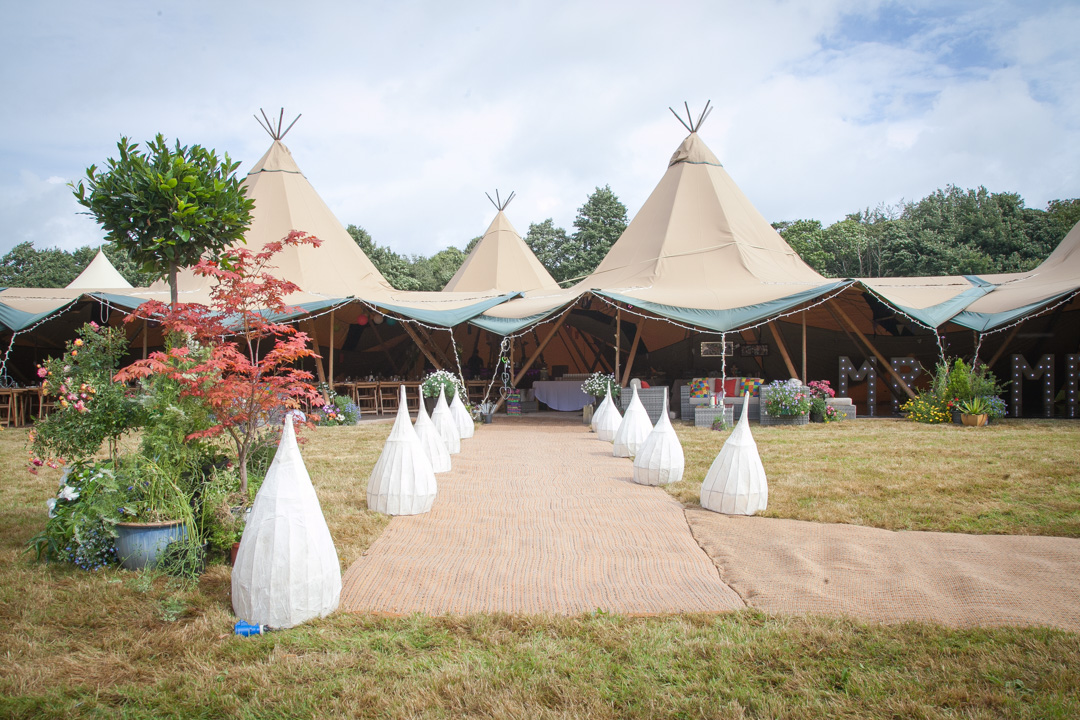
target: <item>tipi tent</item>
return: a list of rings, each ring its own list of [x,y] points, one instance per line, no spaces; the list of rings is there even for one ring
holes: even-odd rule
[[[89,265],[70,283],[65,287],[73,289],[98,290],[102,289],[131,288],[131,284],[119,273],[105,255],[103,251],[99,250]]]
[[[506,207],[514,196],[513,192],[505,201],[492,201],[496,206],[497,214],[480,240],[445,287],[443,291],[459,291],[476,292],[495,291],[501,293],[535,290],[559,290],[558,285],[510,223],[504,212]]]

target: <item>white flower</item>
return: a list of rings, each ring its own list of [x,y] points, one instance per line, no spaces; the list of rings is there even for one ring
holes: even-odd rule
[[[46,501],[48,512],[48,517],[52,518],[56,517],[55,508],[56,502],[57,502],[56,498],[51,498]]]
[[[59,499],[67,501],[72,501],[78,498],[80,494],[75,488],[65,485],[58,495]]]

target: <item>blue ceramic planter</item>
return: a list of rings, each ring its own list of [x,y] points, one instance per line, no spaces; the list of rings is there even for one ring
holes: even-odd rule
[[[115,544],[117,557],[125,569],[138,570],[155,565],[159,557],[170,543],[186,538],[186,524],[181,520],[153,523],[116,523],[117,536]]]

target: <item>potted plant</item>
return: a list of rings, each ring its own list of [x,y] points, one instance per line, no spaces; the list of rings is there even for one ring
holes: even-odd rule
[[[961,414],[961,421],[963,425],[968,426],[982,427],[986,425],[991,408],[988,399],[980,396],[959,402],[959,410]]]
[[[809,422],[810,400],[810,393],[797,378],[784,381],[775,381],[761,388],[761,398],[763,409],[761,420],[761,425],[801,425]]]
[[[457,376],[446,370],[437,370],[430,373],[425,377],[420,386],[421,394],[424,399],[426,408],[429,414],[434,410],[439,395],[440,387],[444,391],[447,404],[452,401],[456,393],[461,392],[463,400],[466,396],[460,380]]]
[[[491,402],[483,402],[478,406],[481,420],[485,424],[491,424],[495,408],[495,403]]]
[[[839,420],[839,412],[827,405],[827,399],[835,396],[835,392],[831,387],[828,380],[810,381],[808,385],[810,399],[809,422],[820,423]]]
[[[612,401],[617,401],[621,393],[621,389],[613,374],[607,374],[599,372],[593,372],[585,381],[581,387],[582,392],[594,397],[594,404],[597,408],[607,394],[609,386],[611,388],[612,396]]]

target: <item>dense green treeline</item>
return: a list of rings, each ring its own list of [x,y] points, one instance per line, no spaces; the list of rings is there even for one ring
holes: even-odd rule
[[[1080,219],[1080,199],[1050,201],[1044,209],[1028,208],[1017,193],[991,193],[984,187],[972,190],[949,186],[917,201],[859,211],[826,227],[819,220],[805,219],[773,223],[776,229],[802,258],[821,274],[831,277],[878,277],[980,274],[1029,270],[1043,261]],[[551,218],[530,225],[524,240],[556,280],[567,284],[593,271],[627,226],[627,211],[609,186],[597,187],[578,210],[572,233],[555,225]],[[393,287],[403,290],[440,290],[450,279],[480,238],[474,238],[462,248],[451,246],[428,257],[419,255],[407,256],[377,242],[360,226],[348,225],[348,232]],[[96,251],[88,246],[71,252],[53,248],[38,250],[29,243],[20,243],[0,259],[0,287],[63,287],[73,280],[92,259]],[[120,273],[135,286],[146,285],[150,278],[124,253],[106,242],[102,249]]]

